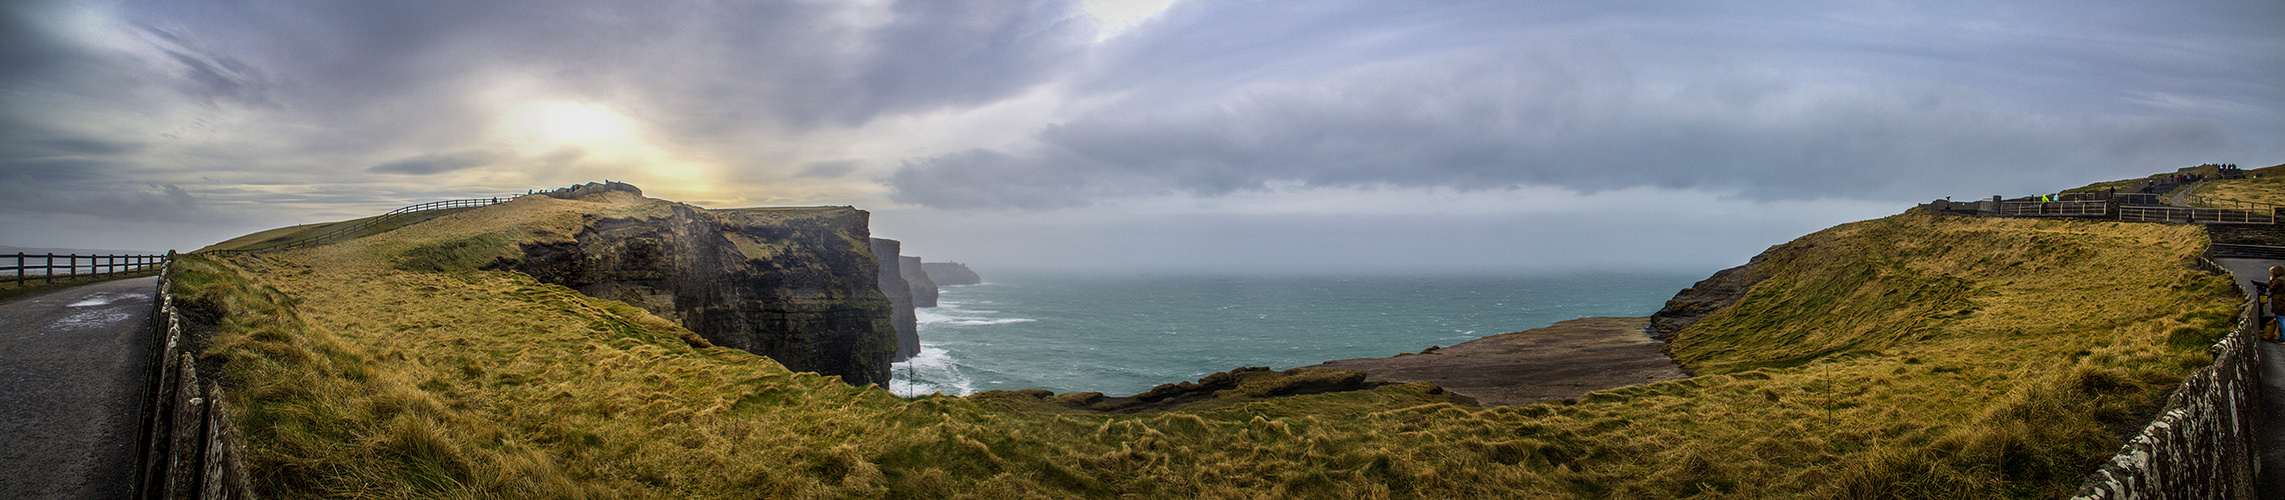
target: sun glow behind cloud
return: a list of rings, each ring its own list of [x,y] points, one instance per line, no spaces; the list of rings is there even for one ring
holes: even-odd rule
[[[629,143],[635,141],[635,126],[630,120],[604,106],[580,102],[559,100],[526,102],[511,106],[506,126],[520,141],[555,146],[567,145],[580,146]]]
[[[644,123],[605,103],[573,99],[505,99],[493,109],[496,119],[493,135],[536,182],[560,183],[607,179],[631,182],[657,194],[707,200],[724,198],[717,176],[722,166],[683,154],[663,145]]]

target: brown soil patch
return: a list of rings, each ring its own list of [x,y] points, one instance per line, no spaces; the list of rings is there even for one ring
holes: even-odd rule
[[[1385,358],[1363,358],[1331,361],[1315,366],[1365,371],[1371,379],[1402,383],[1431,381],[1452,392],[1475,398],[1485,407],[1519,405],[1578,397],[1588,392],[1689,377],[1660,350],[1664,344],[1650,339],[1643,331],[1649,318],[1592,317],[1559,322],[1549,327],[1485,337],[1449,347]]]

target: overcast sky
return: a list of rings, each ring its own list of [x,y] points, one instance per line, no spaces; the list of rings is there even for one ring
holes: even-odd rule
[[[635,183],[651,196],[707,206],[852,205],[872,211],[874,235],[903,240],[907,254],[990,267],[1119,270],[1502,270],[1653,269],[1699,273],[1737,264],[1766,247],[1833,224],[1892,214],[1929,199],[2032,194],[2214,161],[2266,167],[2285,160],[2285,2],[1111,2],[614,2],[573,0],[406,2],[12,0],[0,7],[0,246],[189,249],[272,226],[360,217],[423,201],[508,194],[607,179]]]

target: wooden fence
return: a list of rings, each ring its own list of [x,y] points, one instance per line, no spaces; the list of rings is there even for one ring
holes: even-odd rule
[[[221,387],[211,380],[200,380],[199,366],[171,292],[172,251],[162,266],[154,302],[152,354],[148,360],[139,443],[135,499],[219,499],[252,498],[243,453],[243,441],[224,401]]]
[[[80,277],[106,277],[146,271],[166,260],[166,256],[153,254],[137,255],[128,254],[118,255],[35,254],[17,253],[12,255],[0,255],[0,263],[14,263],[8,266],[0,266],[0,283],[17,283],[36,280],[52,283],[56,280]]]
[[[2119,210],[2118,220],[2132,222],[2200,223],[2209,224],[2273,224],[2277,221],[2273,212],[2251,212],[2239,210],[2202,208],[2158,207],[2137,207],[2121,206]]]
[[[2273,218],[2281,206],[2276,204],[2235,200],[2195,194],[2181,196],[2180,201],[2190,206],[2205,209],[2217,209],[2262,214]]]
[[[338,227],[316,235],[286,241],[266,242],[245,248],[215,251],[219,253],[252,253],[287,250],[321,245],[335,242],[357,236],[361,231],[384,224],[424,215],[419,213],[437,210],[486,206],[512,200],[514,196],[447,200],[417,204],[396,209],[381,215]]]
[[[2097,200],[2087,200],[2083,201],[2004,201],[1999,204],[1999,215],[2017,217],[2055,216],[2062,217],[2097,217],[2110,215],[2109,202]]]

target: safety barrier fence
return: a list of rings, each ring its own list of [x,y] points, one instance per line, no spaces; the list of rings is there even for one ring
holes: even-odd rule
[[[36,280],[52,283],[56,280],[83,277],[106,277],[147,271],[167,258],[163,255],[150,254],[88,255],[57,255],[52,253],[38,254],[17,253],[12,255],[0,255],[0,263],[10,263],[14,265],[0,265],[0,283],[17,283]]]
[[[2186,207],[2133,204],[2116,198],[2109,200],[2068,199],[2059,201],[2010,200],[1991,200],[1975,202],[1954,202],[1942,199],[1925,206],[1944,212],[2010,217],[2054,217],[2087,218],[2139,222],[2214,224],[2277,224],[2279,209],[2273,205],[2206,198],[2199,201],[2204,207]]]
[[[2003,216],[2021,217],[2034,216],[2066,216],[2081,217],[2110,215],[2109,203],[2105,201],[2004,201],[2000,203],[1999,214]]]
[[[198,361],[185,330],[185,324],[170,291],[174,252],[170,252],[161,267],[154,303],[152,349],[145,375],[146,385],[140,429],[135,497],[143,499],[228,499],[252,497],[243,455],[244,443],[232,419],[221,388],[214,380],[201,380]]]
[[[2214,209],[2253,213],[2268,217],[2273,222],[2276,214],[2281,206],[2276,204],[2226,199],[2206,195],[2194,194],[2188,194],[2179,198],[2181,202],[2192,207],[2204,209]]]
[[[2137,207],[2121,206],[2119,210],[2118,220],[2132,222],[2206,223],[2211,224],[2274,224],[2276,220],[2274,213],[2224,209],[2165,207]]]
[[[267,242],[244,248],[214,251],[218,253],[252,253],[287,250],[322,245],[352,238],[373,227],[431,214],[424,213],[439,210],[487,206],[513,200],[515,196],[446,200],[402,207],[380,215],[330,229],[322,233],[285,241]]]

